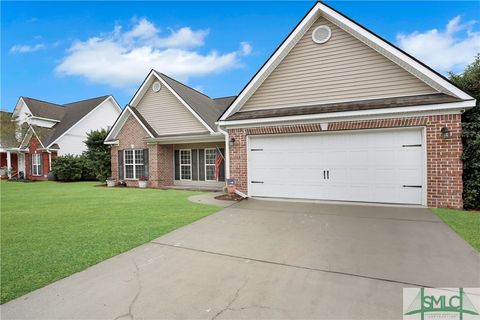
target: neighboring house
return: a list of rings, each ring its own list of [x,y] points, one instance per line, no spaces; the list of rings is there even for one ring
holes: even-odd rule
[[[215,173],[215,158],[223,156],[225,145],[224,135],[218,131],[215,122],[235,97],[211,98],[161,73],[152,70],[148,75],[128,106],[123,111],[109,133],[105,143],[112,145],[112,176],[119,180],[125,180],[128,186],[136,186],[140,177],[147,176],[151,187],[179,186],[220,189],[225,183],[224,162],[218,166],[219,172]]]
[[[0,130],[2,130],[0,140],[0,179],[4,179],[8,178],[7,161],[7,149],[17,147],[18,145],[16,138],[15,130],[14,126],[7,126],[10,124],[12,113],[10,112],[0,111],[1,122],[0,126]],[[16,172],[18,168],[17,167],[17,155],[12,153],[11,158],[12,166],[12,170]]]
[[[461,113],[475,106],[475,100],[439,74],[378,36],[323,3],[316,3],[244,88],[237,97],[218,100],[209,98],[153,70],[112,129],[106,142],[112,144],[112,165],[115,178],[128,180],[128,185],[136,185],[136,169],[148,176],[152,187],[205,182],[205,149],[217,146],[226,149],[226,177],[235,178],[238,194],[251,197],[286,198],[410,204],[437,207],[462,207],[462,168]]]
[[[79,155],[86,150],[85,140],[90,131],[104,128],[108,130],[113,124],[122,110],[112,96],[104,96],[61,105],[25,97],[20,97],[11,117],[21,123],[28,123],[27,133],[22,137],[19,145],[2,150],[2,158],[6,158],[6,166],[13,169],[13,173],[21,173],[26,179],[39,180],[46,179],[48,174],[51,170],[51,162],[58,155],[64,155],[68,154]]]

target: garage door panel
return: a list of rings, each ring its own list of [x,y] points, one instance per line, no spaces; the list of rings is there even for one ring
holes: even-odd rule
[[[249,143],[248,170],[249,174],[249,194],[255,196],[362,201],[421,204],[423,196],[422,188],[403,187],[405,186],[422,186],[424,169],[424,146],[422,146],[422,131],[416,128],[407,130],[379,130],[283,136],[255,136],[250,138]],[[264,183],[251,183],[253,181]],[[250,151],[254,149],[262,151]]]

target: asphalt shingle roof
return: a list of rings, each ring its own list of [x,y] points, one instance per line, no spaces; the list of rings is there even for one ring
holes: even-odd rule
[[[240,120],[261,118],[289,116],[313,114],[318,114],[332,112],[359,111],[365,110],[391,108],[421,105],[446,103],[462,101],[463,100],[441,93],[432,94],[416,96],[389,98],[375,99],[369,100],[350,102],[334,103],[310,106],[281,108],[251,111],[237,112],[230,116],[227,120]]]
[[[32,113],[33,116],[57,120],[59,121],[51,128],[45,128],[36,126],[32,126],[44,146],[46,147],[54,141],[79,121],[102,102],[109,97],[108,95],[104,96],[83,100],[62,105],[55,104],[27,97],[22,97],[25,102]]]
[[[65,110],[63,106],[56,104],[36,99],[28,97],[21,97],[27,105],[33,116],[38,117],[56,120],[61,120],[64,115]]]

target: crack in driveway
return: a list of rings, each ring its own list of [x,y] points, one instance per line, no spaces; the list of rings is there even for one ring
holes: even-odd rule
[[[134,259],[132,259],[132,261],[135,267],[135,277],[137,281],[137,286],[138,288],[136,293],[129,305],[128,312],[117,317],[113,320],[118,320],[122,318],[127,317],[130,319],[134,320],[135,318],[132,312],[133,307],[137,300],[142,290],[142,287],[140,277],[140,270],[138,266],[138,265]]]
[[[247,284],[249,280],[248,277],[245,282],[237,289],[235,294],[234,296],[226,306],[226,307],[222,309],[214,315],[211,319],[211,320],[215,320],[217,318],[226,311],[229,310],[235,311],[237,309],[231,309],[230,306],[238,299],[240,292]]]

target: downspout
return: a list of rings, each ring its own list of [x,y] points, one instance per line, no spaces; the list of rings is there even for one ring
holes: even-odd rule
[[[228,132],[222,129],[220,125],[217,125],[218,131],[224,135],[225,137],[225,174],[226,178],[230,178],[230,169],[229,150],[229,137]],[[225,182],[226,184],[226,179]]]

